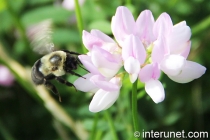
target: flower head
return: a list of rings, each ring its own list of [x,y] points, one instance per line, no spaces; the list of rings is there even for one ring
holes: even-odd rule
[[[186,60],[190,50],[191,42],[190,40],[191,32],[190,28],[187,26],[185,21],[179,23],[174,26],[170,17],[167,13],[163,13],[159,16],[157,20],[155,21],[151,11],[148,10],[142,11],[136,21],[134,19],[130,11],[126,7],[120,6],[122,7],[118,7],[115,15],[112,19],[112,30],[115,37],[118,42],[122,48],[122,55],[124,62],[124,67],[126,71],[130,74],[130,79],[132,83],[136,80],[136,75],[138,75],[140,80],[145,83],[145,89],[148,94],[153,100],[156,103],[160,102],[164,100],[165,94],[162,84],[158,80],[161,70],[173,80],[180,83],[184,83],[192,81],[194,79],[198,78],[204,74],[206,69],[202,66],[196,63],[191,62]],[[140,56],[142,61],[136,56]],[[128,27],[128,25],[132,25],[132,27]],[[145,63],[145,58],[148,60]]]
[[[14,77],[13,76],[7,67],[0,65],[0,75],[1,73],[0,78],[0,85],[5,86],[11,86],[12,85],[14,81]]]
[[[103,33],[98,30],[93,30],[89,33],[83,30],[83,42],[85,46],[89,51],[86,55],[80,55],[79,58],[85,67],[90,73],[83,76],[87,79],[82,78],[78,78],[74,83],[74,86],[79,90],[86,92],[95,92],[95,94],[91,102],[89,109],[93,112],[97,112],[105,109],[111,106],[116,100],[119,95],[121,84],[121,79],[120,77],[116,75],[119,70],[122,66],[122,63],[121,50],[115,42],[115,41]]]
[[[86,79],[80,78],[74,82],[76,88],[85,92],[93,92],[95,93],[89,107],[90,111],[97,112],[108,108],[115,102],[119,95],[122,84],[122,78],[118,72],[123,65],[125,70],[128,74],[132,84],[138,79],[145,84],[145,90],[147,93],[155,103],[161,103],[165,98],[165,92],[162,83],[158,80],[160,76],[161,71],[165,73],[171,79],[176,82],[183,83],[189,82],[200,77],[205,73],[206,69],[205,67],[197,63],[187,60],[190,51],[191,43],[190,39],[191,35],[191,30],[184,21],[174,25],[170,17],[167,13],[162,13],[155,22],[151,11],[145,10],[141,12],[136,21],[135,20],[128,8],[121,6],[117,8],[115,15],[112,18],[111,28],[117,43],[108,36],[98,30],[92,30],[91,32],[83,31],[83,42],[85,46],[89,51],[86,55],[80,55],[79,58],[83,64],[90,73],[85,75]]]
[[[75,9],[75,5],[73,0],[65,0],[62,2],[62,6],[68,10],[74,10]],[[79,4],[82,5],[84,4],[85,0],[79,0]]]

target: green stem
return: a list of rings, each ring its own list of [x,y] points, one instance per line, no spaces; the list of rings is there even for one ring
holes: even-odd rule
[[[76,16],[78,29],[80,34],[81,40],[82,43],[82,32],[84,28],[83,23],[81,12],[80,7],[78,0],[74,0],[75,4]],[[84,46],[82,45],[81,45],[83,49],[83,53],[86,53],[86,50]]]
[[[20,18],[17,13],[16,13],[11,5],[11,3],[12,1],[5,0],[7,8],[7,10],[12,18],[14,26],[16,27],[18,32],[20,36],[19,40],[23,41],[24,43],[23,47],[26,52],[28,52],[28,54],[29,54],[33,53],[32,49],[28,46],[30,46],[30,43],[27,37],[26,30],[23,24],[20,19]],[[30,55],[26,55],[27,59],[26,58],[26,62],[32,63],[32,60]]]
[[[133,83],[132,92],[132,113],[134,128],[134,132],[137,131],[139,131],[138,123],[137,114],[138,114],[137,111],[137,86],[138,80],[137,80]]]
[[[96,131],[98,120],[98,113],[96,113],[95,116],[93,125],[92,130],[90,137],[90,140],[94,140],[96,135]]]
[[[15,140],[15,139],[9,132],[3,124],[1,120],[0,121],[0,134],[3,136],[1,137],[7,140]]]
[[[126,5],[130,5],[131,4],[131,0],[126,0]]]
[[[210,16],[209,16],[203,20],[191,28],[192,30],[192,35],[194,35],[198,34],[206,29],[210,27]]]
[[[5,2],[6,2],[8,12],[9,12],[13,20],[13,21],[17,28],[19,32],[22,39],[23,39],[26,46],[30,46],[28,45],[30,44],[27,38],[25,29],[23,25],[20,20],[20,19],[11,6],[9,1],[6,0]]]
[[[118,140],[117,134],[115,129],[114,124],[111,118],[110,114],[106,109],[105,114],[105,116],[108,121],[109,125],[113,138],[113,140]]]

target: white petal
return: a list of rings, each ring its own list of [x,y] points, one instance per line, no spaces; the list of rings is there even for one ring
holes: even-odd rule
[[[99,68],[98,69],[101,75],[103,75],[105,77],[110,78],[114,76],[118,71],[118,69],[114,69],[102,68],[103,67]],[[120,67],[119,66],[119,68],[120,68]]]
[[[129,73],[129,76],[131,83],[134,83],[136,80],[138,76],[140,69],[140,64],[138,60],[130,56],[131,57],[127,57],[129,58],[125,60],[124,65],[125,70]]]
[[[134,83],[136,80],[138,76],[138,74],[136,73],[132,73],[134,74],[130,74],[129,76],[131,83]]]
[[[162,61],[160,65],[161,70],[166,74],[172,76],[178,75],[181,71],[184,65],[186,60],[185,59],[183,56],[177,55],[167,55],[169,56],[165,56],[165,57]]]
[[[168,37],[168,38],[167,42],[169,47],[170,47],[170,51],[173,53],[178,53],[183,51],[186,47],[186,45],[185,45],[190,39],[191,35],[191,31],[189,27],[190,26],[187,26],[185,21],[183,21],[173,26],[171,34]]]
[[[129,74],[136,73],[138,74],[140,70],[140,64],[138,60],[130,56],[130,57],[127,58],[124,63],[124,67],[125,69]]]
[[[206,69],[205,67],[197,63],[190,61],[186,61],[185,65],[182,70],[180,74],[176,76],[169,76],[170,79],[176,82],[181,83],[187,83],[202,76],[205,73]]]
[[[156,80],[152,80],[151,78],[151,80],[145,83],[145,89],[147,93],[152,99],[155,103],[159,103],[163,101],[165,97],[165,94],[163,86],[160,81]]]
[[[83,76],[84,77],[87,79],[82,78],[82,77],[77,79],[74,83],[74,85],[78,91],[79,90],[85,92],[94,92],[98,90],[97,86],[90,81],[90,78],[94,75],[90,73]]]
[[[99,89],[95,94],[89,106],[89,110],[92,112],[98,112],[106,109],[113,105],[115,101],[116,101],[118,97],[120,92],[118,91],[112,92],[108,92],[101,89]]]

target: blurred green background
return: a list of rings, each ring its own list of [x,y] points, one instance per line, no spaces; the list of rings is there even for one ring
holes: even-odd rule
[[[53,140],[96,139],[109,140],[114,139],[110,126],[110,122],[114,123],[115,130],[119,139],[131,140],[134,139],[131,109],[131,84],[127,76],[125,77],[120,96],[116,102],[107,112],[103,111],[97,114],[89,112],[88,106],[93,96],[90,93],[76,92],[74,88],[70,88],[56,82],[54,82],[62,97],[62,102],[59,104],[57,96],[41,87],[36,88],[30,81],[30,70],[36,60],[42,57],[31,50],[29,41],[25,34],[27,27],[34,24],[50,18],[53,22],[53,42],[58,49],[66,49],[82,53],[82,47],[81,36],[77,26],[77,22],[75,14],[75,9],[69,10],[62,7],[61,1],[57,0],[0,0],[0,65],[5,65],[10,69],[15,78],[13,85],[9,86],[4,86],[0,85],[0,139],[17,140],[44,140],[48,139]],[[151,10],[156,20],[162,12],[167,12],[171,17],[174,24],[179,22],[185,20],[192,31],[192,35],[191,39],[192,43],[191,51],[188,59],[204,65],[207,69],[206,73],[200,78],[186,84],[181,84],[171,81],[167,76],[163,74],[160,80],[164,85],[166,94],[165,100],[161,103],[155,104],[144,91],[144,87],[139,81],[138,88],[138,108],[140,132],[149,130],[160,131],[173,131],[175,132],[184,130],[186,132],[193,131],[205,131],[210,132],[210,79],[209,81],[210,74],[208,70],[210,63],[210,1],[206,0],[123,0],[106,1],[100,0],[84,0],[84,2],[80,5],[84,29],[88,31],[92,29],[99,29],[113,38],[110,27],[111,19],[115,12],[117,7],[123,5],[127,6],[132,12],[136,19],[140,12],[146,9]],[[78,77],[67,75],[65,78],[72,82]],[[78,69],[78,73],[85,74],[83,70]],[[74,2],[73,0],[68,1]]]

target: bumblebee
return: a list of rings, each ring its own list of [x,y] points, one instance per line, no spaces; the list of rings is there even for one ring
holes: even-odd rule
[[[80,65],[81,64],[77,57],[73,56],[75,55],[79,55],[79,54],[75,52],[71,52],[67,50],[63,50],[61,51],[55,51],[44,56],[41,59],[37,60],[32,68],[31,75],[32,81],[37,85],[44,85],[48,88],[54,93],[59,96],[59,100],[61,103],[61,98],[59,93],[56,88],[56,87],[49,81],[54,79],[61,83],[71,87],[74,86],[73,84],[67,81],[60,77],[68,73],[78,76],[79,77],[83,77],[72,70],[76,70],[79,64]]]
[[[34,64],[32,68],[31,75],[32,81],[33,81],[35,85],[44,85],[54,93],[59,96],[59,100],[61,103],[61,98],[59,93],[56,88],[50,81],[54,79],[61,83],[71,87],[74,87],[76,89],[73,84],[67,81],[61,77],[67,73],[80,77],[83,77],[72,70],[76,70],[79,66],[84,69],[85,68],[81,67],[82,63],[79,60],[77,56],[81,54],[74,52],[73,52],[66,50],[59,50],[55,51],[53,43],[52,43],[50,34],[52,33],[51,31],[50,24],[51,26],[51,21],[45,21],[43,22],[38,24],[30,28],[27,33],[28,36],[31,40],[32,46],[34,50],[35,51],[41,54],[49,53],[37,60]]]

